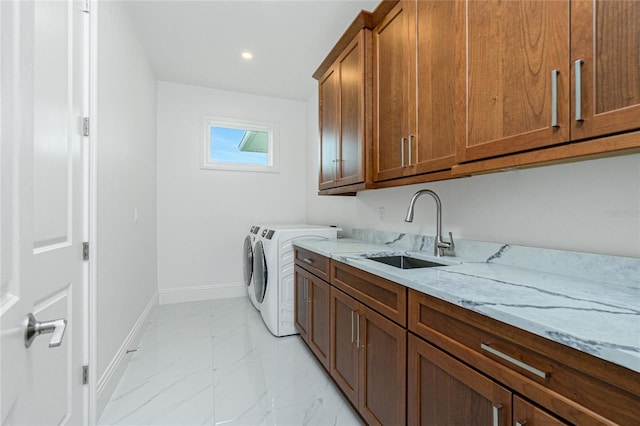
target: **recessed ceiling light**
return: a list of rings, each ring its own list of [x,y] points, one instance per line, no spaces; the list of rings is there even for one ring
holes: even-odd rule
[[[253,58],[253,54],[251,52],[245,51],[240,55],[246,60],[251,60]]]

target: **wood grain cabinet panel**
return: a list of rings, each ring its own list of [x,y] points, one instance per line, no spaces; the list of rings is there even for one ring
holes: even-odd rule
[[[571,138],[575,140],[640,129],[640,3],[636,0],[619,1],[597,0],[571,0],[571,69],[573,82],[578,82],[578,72],[581,85],[576,84],[572,85]],[[581,61],[580,69],[576,69],[576,61]],[[576,118],[577,112],[582,117],[581,121]]]
[[[401,1],[394,8],[374,30],[373,34],[374,46],[374,180],[377,181],[410,175],[412,171],[407,169],[409,152],[408,141],[409,133],[413,137],[416,133],[409,127],[410,103],[414,98],[410,92],[409,58],[411,54],[409,34],[410,26],[407,8],[407,2]]]
[[[400,425],[406,423],[406,362],[407,334],[406,329],[402,328],[360,303],[360,357],[361,367],[360,371],[359,408],[361,414],[368,424],[375,425]]]
[[[505,426],[511,424],[511,392],[471,368],[417,337],[409,333],[408,342],[408,425],[468,425],[489,426],[500,425]]]
[[[330,319],[330,285],[297,265],[294,269],[295,277],[295,323],[301,337],[324,367],[329,370],[330,331],[329,325]]]
[[[331,287],[331,346],[330,373],[337,384],[369,425],[401,425],[406,423],[406,330],[372,310],[338,289]]]
[[[359,358],[356,346],[356,322],[359,303],[350,297],[335,288],[331,288],[331,317],[330,322],[331,332],[330,373],[332,377],[354,407],[358,407],[359,369]]]
[[[309,315],[310,319],[310,327],[308,343],[312,351],[327,370],[329,370],[330,338],[330,285],[322,280],[312,276],[309,286],[311,311]]]
[[[449,169],[455,162],[455,143],[464,128],[464,103],[459,99],[465,94],[464,67],[464,3],[423,0],[400,1],[374,31],[374,181],[382,181]]]
[[[308,344],[309,324],[310,320],[309,315],[309,300],[307,296],[308,288],[308,278],[310,274],[306,271],[298,266],[294,266],[294,290],[295,294],[294,319],[296,327],[302,339]]]
[[[319,182],[320,191],[334,189],[333,194],[341,192],[335,188],[346,187],[345,192],[353,191],[353,185],[360,184],[365,189],[367,182],[367,158],[371,135],[369,110],[367,106],[370,90],[370,61],[371,49],[370,45],[371,31],[363,28],[319,80],[320,167]]]
[[[407,321],[407,288],[399,284],[374,275],[338,261],[331,261],[331,284],[404,327],[406,327]]]
[[[467,127],[465,140],[459,141],[457,156],[460,162],[496,156],[549,146],[569,141],[569,70],[567,62],[569,55],[569,1],[550,1],[522,0],[507,1],[490,0],[486,1],[468,1],[467,26]]]
[[[531,403],[516,395],[513,396],[513,412],[514,426],[568,426],[569,424],[557,418]]]
[[[330,265],[330,260],[326,257],[311,251],[296,247],[294,250],[294,260],[295,264],[326,281],[329,281]]]

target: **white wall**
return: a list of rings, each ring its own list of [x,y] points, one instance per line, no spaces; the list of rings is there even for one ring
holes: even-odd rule
[[[458,238],[625,256],[640,257],[640,154],[632,155],[472,177],[468,178],[361,192],[355,197],[317,197],[318,141],[317,94],[307,101],[308,168],[307,173],[307,221],[311,223],[333,222],[342,226],[346,235],[353,227],[395,231],[431,235],[435,234],[435,203],[429,196],[417,200],[414,223],[405,223],[404,219],[410,198],[416,190],[426,188],[434,190],[443,202],[443,231],[445,235],[450,231]],[[384,208],[384,220],[380,219],[380,207]]]
[[[224,91],[164,82],[158,82],[158,272],[161,303],[202,298],[246,294],[243,284],[241,257],[242,242],[252,224],[260,222],[299,222],[305,220],[305,102],[300,102]],[[280,136],[280,173],[261,173],[199,169],[199,157],[203,136],[201,115],[209,115],[278,123]]]
[[[98,9],[97,108],[95,119],[97,159],[97,374],[99,385],[104,384],[105,376],[113,375],[114,362],[120,359],[122,346],[157,292],[156,223],[156,80],[122,2],[100,2]],[[139,212],[139,223],[134,222],[134,208]]]

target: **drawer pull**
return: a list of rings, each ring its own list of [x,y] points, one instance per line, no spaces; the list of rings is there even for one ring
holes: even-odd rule
[[[526,426],[527,424],[528,423],[524,420],[520,420],[522,421],[516,421],[516,426]]]
[[[494,404],[492,408],[493,418],[493,426],[499,426],[500,424],[500,414],[502,409],[502,405],[500,404]]]
[[[524,369],[529,372],[546,380],[551,374],[542,371],[522,362],[491,347],[487,344],[482,343],[480,346],[484,350],[515,365],[519,367]]]
[[[314,261],[313,259],[309,258],[303,258],[302,260],[306,263],[312,265],[313,265]]]

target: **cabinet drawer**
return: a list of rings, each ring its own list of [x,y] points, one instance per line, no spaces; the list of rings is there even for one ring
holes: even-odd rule
[[[333,260],[331,262],[331,284],[368,306],[404,327],[406,327],[407,321],[407,291],[406,287],[371,274],[340,262]]]
[[[409,290],[409,329],[420,336],[549,410],[576,424],[638,424],[640,409],[640,374],[501,322],[416,291]]]
[[[295,250],[295,263],[310,272],[326,281],[329,281],[329,277],[330,259],[324,256],[311,251],[296,247]]]

